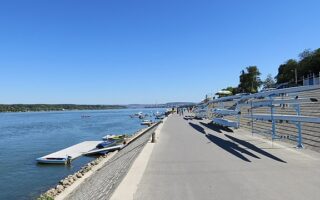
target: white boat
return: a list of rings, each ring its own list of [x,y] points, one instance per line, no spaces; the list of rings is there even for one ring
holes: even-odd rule
[[[53,158],[47,157],[45,158],[38,158],[35,160],[39,163],[46,164],[66,164],[68,160],[68,158],[67,157],[63,158]],[[70,159],[71,161],[71,158]]]
[[[152,121],[148,120],[143,120],[141,123],[141,125],[148,125],[148,126],[152,124]]]
[[[104,140],[107,140],[115,136],[116,135],[107,135],[101,138]]]
[[[160,119],[161,120],[165,118],[165,116],[163,115],[159,115],[161,116],[156,116],[156,119]]]
[[[104,140],[121,140],[125,138],[127,136],[125,134],[119,135],[111,135],[109,134],[101,138]]]
[[[146,117],[147,116],[149,115],[145,114],[141,113],[143,112],[139,112],[137,113],[136,113],[132,115],[129,116],[132,118],[137,118],[142,119]]]
[[[164,119],[165,115],[165,114],[158,111],[154,114],[156,119]]]

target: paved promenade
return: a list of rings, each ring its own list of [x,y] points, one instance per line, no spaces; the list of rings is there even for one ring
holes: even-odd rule
[[[193,120],[187,120],[173,114],[165,123],[151,154],[149,161],[133,198],[139,200],[161,200],[168,199],[172,200],[205,199],[211,200],[215,199],[220,200],[240,199],[249,200],[277,199],[281,200],[288,199],[292,200],[313,199],[318,200],[320,196],[320,158],[318,153],[310,152],[306,150],[298,151],[288,146],[271,145],[270,141],[261,139],[241,130],[222,129],[212,125],[205,121]]]

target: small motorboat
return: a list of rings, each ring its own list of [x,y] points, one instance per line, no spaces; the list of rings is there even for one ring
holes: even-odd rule
[[[156,119],[164,119],[165,115],[165,114],[158,111],[154,114]]]
[[[128,115],[132,118],[136,118],[143,119],[149,116],[148,114],[143,114],[143,112],[139,112],[132,115]]]
[[[140,114],[139,119],[143,119],[147,116],[144,115],[141,115]]]
[[[106,140],[102,142],[97,145],[96,148],[99,149],[105,148],[113,146],[117,144],[117,140]]]
[[[164,119],[165,117],[164,113],[163,115],[158,115],[154,118],[157,119]]]
[[[107,135],[101,138],[104,140],[122,140],[127,136],[125,135]]]
[[[143,112],[139,112],[134,114],[136,115],[134,116],[138,116],[143,115]]]
[[[35,160],[39,163],[44,164],[65,164],[69,162],[67,161],[71,161],[72,158],[69,155],[68,157],[60,158],[56,158],[44,157],[38,158]]]
[[[102,154],[106,154],[109,152],[121,149],[125,144],[125,139],[126,135],[108,135],[103,137],[103,142],[99,143],[96,147],[96,149],[94,149],[84,154],[87,155]]]
[[[149,120],[143,120],[141,123],[141,125],[145,125],[150,126],[153,122]]]

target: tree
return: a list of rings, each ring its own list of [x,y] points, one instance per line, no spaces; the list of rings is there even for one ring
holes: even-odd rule
[[[297,61],[293,59],[289,59],[289,60],[284,63],[285,64],[280,65],[278,69],[278,73],[276,77],[278,85],[279,84],[281,83],[294,82],[295,78],[295,70],[300,71],[298,68],[299,65]]]
[[[302,53],[300,55],[301,60],[299,62],[300,70],[300,74],[304,76],[306,76],[312,73],[318,74],[320,71],[320,49],[316,49],[315,51],[306,50]]]
[[[306,49],[301,53],[299,55],[300,60],[302,60],[311,56],[312,56],[313,53],[310,49]]]
[[[277,81],[278,84],[283,83],[294,83],[295,81],[295,74],[297,71],[297,76],[298,80],[302,78],[302,76],[307,76],[310,74],[319,74],[320,70],[320,48],[317,49],[313,51],[312,51],[308,49],[299,54],[300,61],[297,61],[293,59],[290,59],[286,62],[284,64],[280,65],[278,69],[278,73],[276,77]]]
[[[240,92],[253,93],[257,92],[262,83],[260,77],[261,74],[257,66],[250,66],[246,68],[246,72],[245,70],[242,70],[239,79],[240,77],[240,83],[238,87]]]
[[[263,82],[263,87],[264,89],[271,88],[275,87],[275,83],[276,84],[274,79],[271,74],[268,74],[266,78]]]

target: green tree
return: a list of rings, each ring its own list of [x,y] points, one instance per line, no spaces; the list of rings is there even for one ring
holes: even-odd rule
[[[278,84],[283,83],[290,82],[294,82],[295,78],[295,72],[296,68],[298,73],[299,72],[302,70],[298,69],[299,65],[297,61],[293,59],[291,59],[289,60],[283,64],[279,66],[278,71],[278,73],[276,77],[277,81]]]
[[[271,74],[268,74],[266,78],[263,82],[263,88],[265,89],[270,88],[274,88],[276,83],[274,79]]]
[[[301,60],[302,60],[309,57],[313,55],[313,51],[312,53],[311,49],[305,49],[304,51],[299,54],[300,61]]]
[[[253,93],[257,92],[262,83],[260,77],[261,74],[257,66],[250,66],[246,68],[246,71],[244,70],[241,71],[240,78],[240,83],[238,87],[240,92]]]
[[[276,77],[278,85],[280,83],[294,83],[295,81],[295,73],[297,73],[297,78],[299,83],[299,79],[301,80],[302,76],[307,76],[310,74],[319,74],[320,70],[320,48],[317,49],[313,51],[309,49],[305,50],[301,53],[299,55],[300,60],[298,61],[291,59],[279,66],[278,71],[278,73]]]
[[[314,51],[306,50],[299,55],[301,60],[299,62],[300,72],[300,76],[306,76],[313,73],[318,74],[320,71],[320,48]]]

